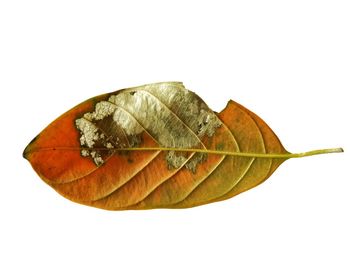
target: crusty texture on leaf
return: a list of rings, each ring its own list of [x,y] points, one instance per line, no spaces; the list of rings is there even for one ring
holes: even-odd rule
[[[126,89],[92,98],[78,105],[61,116],[44,129],[25,149],[24,154],[41,178],[63,196],[75,202],[100,208],[111,210],[164,208],[187,208],[230,198],[259,184],[268,178],[286,158],[274,158],[264,154],[288,154],[277,137],[262,119],[234,101],[230,101],[222,112],[216,114],[194,93],[188,90],[179,82],[164,82]],[[234,155],[235,153],[247,153],[251,156]]]

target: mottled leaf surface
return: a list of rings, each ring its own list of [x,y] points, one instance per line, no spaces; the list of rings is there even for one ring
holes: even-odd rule
[[[234,101],[229,101],[225,109],[219,113],[214,113],[199,96],[188,90],[180,82],[164,82],[126,89],[92,98],[80,104],[59,117],[40,133],[25,149],[24,154],[40,177],[63,196],[78,203],[111,210],[165,208],[187,208],[230,198],[259,184],[268,178],[286,158],[260,157],[264,154],[288,154],[274,133],[261,118]],[[257,153],[261,155],[241,156],[226,153]]]

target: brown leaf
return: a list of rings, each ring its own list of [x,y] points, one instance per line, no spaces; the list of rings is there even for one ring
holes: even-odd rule
[[[186,89],[180,82],[164,82],[126,89],[92,98],[75,107],[58,118],[46,128],[26,147],[24,154],[41,178],[63,196],[73,201],[83,204],[111,210],[166,208],[186,208],[226,199],[245,191],[261,183],[269,177],[284,160],[291,157],[300,157],[306,154],[290,154],[283,147],[277,137],[264,121],[256,115],[234,101],[230,101],[222,112],[216,114],[196,94]],[[341,149],[332,149],[309,153],[305,155],[336,151]]]

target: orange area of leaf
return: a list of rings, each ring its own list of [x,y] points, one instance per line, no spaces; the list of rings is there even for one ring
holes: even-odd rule
[[[280,159],[228,156],[216,154],[209,154],[204,156],[199,153],[187,153],[187,159],[183,166],[176,169],[170,168],[165,160],[167,152],[163,151],[145,151],[111,152],[103,165],[97,167],[90,158],[82,157],[80,152],[79,133],[75,126],[75,120],[81,117],[84,113],[93,111],[96,102],[105,99],[109,95],[104,95],[87,101],[70,110],[52,123],[39,134],[27,147],[24,154],[40,177],[58,192],[70,200],[80,203],[110,210],[164,208],[185,208],[227,199],[251,188],[266,180],[284,160]],[[256,115],[237,103],[230,101],[225,109],[217,115],[223,123],[215,132],[214,136],[202,138],[202,142],[206,149],[214,150],[250,152],[255,153],[287,153],[272,130]],[[157,143],[148,133],[143,132],[140,147],[160,147]],[[202,158],[193,171],[185,166],[196,158]]]

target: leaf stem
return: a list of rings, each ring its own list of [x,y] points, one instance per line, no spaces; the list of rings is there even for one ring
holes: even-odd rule
[[[345,151],[341,148],[330,148],[328,149],[324,149],[314,150],[306,152],[300,153],[290,154],[293,155],[289,158],[299,158],[309,156],[317,155],[321,154],[334,153],[341,153]]]

